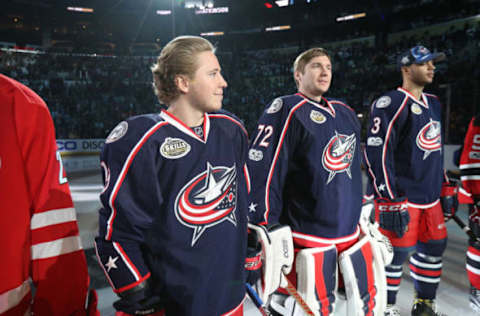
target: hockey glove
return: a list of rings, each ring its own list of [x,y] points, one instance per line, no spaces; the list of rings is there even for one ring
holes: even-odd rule
[[[245,267],[247,274],[247,282],[252,285],[256,283],[260,279],[261,275],[261,270],[262,264],[261,257],[262,251],[262,247],[257,234],[253,231],[249,231],[248,235],[247,250],[247,254],[245,260]]]
[[[408,225],[410,218],[408,211],[408,206],[407,199],[404,197],[391,200],[384,198],[379,198],[375,200],[376,211],[379,215],[379,223],[381,228],[391,231],[395,232],[400,239],[408,229]]]
[[[457,195],[458,191],[458,188],[456,184],[452,182],[445,182],[442,186],[441,195],[440,199],[443,212],[444,216],[444,221],[446,222],[452,218],[455,214],[458,208],[458,199]]]
[[[132,315],[151,315],[161,311],[163,308],[163,302],[159,296],[153,295],[150,294],[148,282],[148,280],[141,283],[135,287],[119,294],[121,299],[113,303],[114,308],[119,311]]]

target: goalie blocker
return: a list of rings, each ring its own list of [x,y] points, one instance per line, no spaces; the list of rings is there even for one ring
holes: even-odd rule
[[[357,242],[339,254],[335,244],[326,245],[322,247],[308,248],[300,250],[296,256],[295,272],[296,272],[298,292],[316,316],[334,315],[338,288],[338,266],[344,281],[347,304],[347,314],[356,316],[373,314],[381,315],[386,307],[386,279],[384,267],[391,262],[393,255],[393,249],[388,239],[379,232],[377,225],[370,222],[370,213],[373,209],[373,204],[368,204],[362,208],[362,215],[360,220],[361,234]],[[304,315],[300,306],[291,296],[285,299],[276,294],[270,304],[272,309],[280,315],[297,316]],[[283,286],[279,279],[277,283],[266,284],[267,290],[262,292],[264,301],[272,292],[277,285]],[[265,271],[273,271],[266,268],[271,263],[264,262]],[[288,268],[282,272],[288,273]],[[269,240],[269,244],[276,243]],[[275,249],[270,247],[270,251]]]

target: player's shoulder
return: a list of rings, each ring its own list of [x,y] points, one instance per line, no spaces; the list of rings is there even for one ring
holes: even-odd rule
[[[159,114],[156,113],[152,114],[146,114],[134,116],[130,117],[123,121],[117,124],[111,131],[107,137],[105,141],[106,145],[113,144],[124,143],[135,143],[146,136],[148,132],[149,136],[154,133],[163,126],[168,124]]]
[[[47,105],[40,96],[31,89],[25,85],[15,80],[4,75],[0,75],[0,93],[4,96],[14,96],[16,100],[21,100],[21,102],[15,102],[19,106],[23,106],[28,107],[31,111],[33,106],[39,109],[48,111]]]
[[[239,128],[244,133],[247,135],[247,132],[245,128],[244,123],[241,119],[234,114],[228,111],[221,109],[219,110],[214,112],[210,112],[208,113],[208,117],[216,124],[221,124],[225,126],[236,128]]]
[[[440,100],[438,96],[434,94],[426,92],[423,93],[429,102],[441,103],[440,102]]]
[[[378,109],[395,109],[399,107],[405,99],[406,98],[406,94],[401,91],[397,90],[390,90],[385,92],[376,99],[374,101],[372,105],[373,108]]]
[[[298,105],[305,103],[306,103],[306,98],[305,98],[301,95],[297,93],[298,94],[285,95],[276,97],[270,102],[265,110],[266,114],[273,114],[281,111],[282,110],[287,110],[287,112]]]
[[[355,110],[344,101],[344,100],[336,98],[331,97],[327,97],[326,100],[335,108],[333,109],[347,110],[350,112],[355,113]]]

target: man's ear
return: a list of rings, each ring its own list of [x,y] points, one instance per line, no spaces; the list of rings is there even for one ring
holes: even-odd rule
[[[298,84],[300,80],[300,73],[298,70],[294,72],[294,78],[297,83]]]
[[[177,75],[174,80],[176,85],[178,89],[181,93],[188,93],[190,85],[189,78],[188,80],[187,76],[181,75]]]

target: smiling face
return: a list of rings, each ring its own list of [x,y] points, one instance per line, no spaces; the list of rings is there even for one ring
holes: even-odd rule
[[[206,112],[218,111],[222,107],[223,93],[223,89],[227,87],[227,83],[221,74],[221,68],[217,58],[212,51],[206,51],[197,54],[197,58],[196,63],[198,66],[192,78],[187,80],[189,81],[188,88],[186,95],[188,102],[195,108],[201,111]]]
[[[330,86],[332,77],[332,65],[329,57],[325,55],[321,55],[312,58],[304,67],[303,71],[297,70],[294,75],[297,83],[299,92],[300,92],[313,99],[320,97],[327,92]]]

